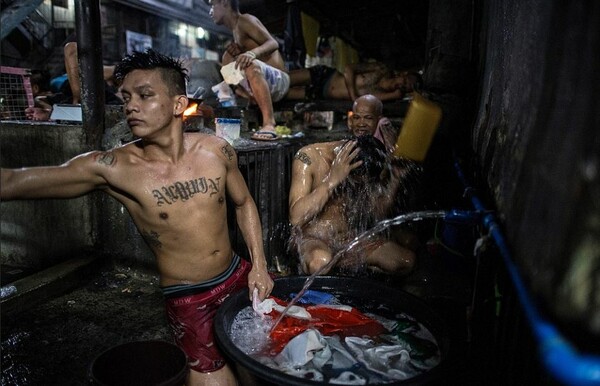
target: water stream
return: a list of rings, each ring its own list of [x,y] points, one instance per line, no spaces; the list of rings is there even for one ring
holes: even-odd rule
[[[367,241],[392,226],[398,226],[409,222],[413,222],[428,219],[438,219],[446,217],[447,211],[439,210],[430,210],[428,211],[420,211],[403,214],[393,218],[380,221],[373,227],[355,237],[347,246],[334,255],[330,262],[325,265],[308,277],[303,287],[284,309],[273,325],[270,331],[274,331],[277,326],[281,321],[288,311],[305,293],[314,281],[317,276],[335,266],[343,254],[348,252],[362,243]]]

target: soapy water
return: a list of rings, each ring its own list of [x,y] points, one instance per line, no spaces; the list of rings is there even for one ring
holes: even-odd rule
[[[327,272],[338,263],[339,259],[346,253],[375,237],[385,230],[392,226],[398,226],[410,222],[421,221],[427,219],[436,219],[443,218],[448,213],[442,210],[438,211],[418,211],[400,215],[396,217],[378,222],[375,226],[358,235],[344,248],[334,255],[330,262],[322,267],[307,278],[305,284],[295,297],[291,300],[273,325],[272,330],[274,330],[281,321],[291,307],[295,305],[299,299],[303,296],[314,281],[316,277],[320,275],[324,272]]]
[[[410,222],[443,218],[447,211],[421,211],[406,214],[378,222],[375,226],[357,236],[344,248],[337,253],[329,263],[307,278],[301,290],[296,294],[291,294],[289,302],[276,319],[260,316],[249,306],[239,312],[232,323],[230,334],[232,342],[246,355],[267,366],[287,374],[310,380],[335,384],[384,384],[409,379],[432,369],[440,363],[441,357],[438,345],[434,337],[426,327],[407,314],[397,314],[382,316],[369,310],[364,311],[366,315],[380,322],[386,328],[387,332],[378,336],[370,337],[357,337],[323,336],[311,329],[304,332],[318,337],[318,342],[326,342],[321,351],[335,351],[338,355],[332,355],[326,362],[318,353],[319,361],[312,360],[300,365],[283,358],[284,349],[279,353],[272,351],[273,342],[270,337],[287,313],[306,293],[317,276],[335,266],[342,255],[366,242],[392,226],[397,226]],[[385,306],[375,311],[386,312]],[[314,351],[307,356],[316,355]]]
[[[385,327],[386,332],[377,336],[354,336],[322,335],[316,330],[309,329],[295,337],[279,352],[273,350],[273,342],[269,335],[275,320],[270,316],[263,317],[259,315],[250,306],[241,310],[236,316],[231,326],[230,335],[232,342],[245,354],[260,363],[281,372],[301,378],[334,384],[383,384],[406,380],[428,371],[440,364],[441,356],[436,339],[426,327],[405,313],[393,314],[390,318],[377,314],[365,312],[365,315],[375,320]],[[298,352],[298,347],[305,348],[306,352]]]

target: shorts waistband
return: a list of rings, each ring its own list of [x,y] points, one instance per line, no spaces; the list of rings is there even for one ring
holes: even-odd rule
[[[193,295],[211,290],[225,281],[238,269],[241,263],[241,259],[238,255],[234,253],[231,263],[227,269],[216,277],[200,283],[175,285],[160,287],[165,298],[168,299],[177,298],[185,296]]]

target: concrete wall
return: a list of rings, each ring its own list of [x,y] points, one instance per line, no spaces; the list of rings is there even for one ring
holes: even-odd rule
[[[74,256],[83,249],[90,248],[96,244],[98,229],[95,221],[99,208],[98,196],[94,194],[70,200],[37,200],[4,202],[0,204],[1,225],[0,242],[0,261],[4,264],[35,268],[45,268]],[[86,146],[86,138],[79,125],[36,124],[2,122],[0,129],[0,166],[7,167],[39,166],[61,164],[76,155],[88,150]]]
[[[600,217],[600,3],[591,1],[499,0],[488,2],[482,12],[480,81],[477,112],[471,140],[475,156],[474,171],[480,178],[478,182],[489,194],[498,211],[516,261],[541,308],[549,310],[560,322],[576,332],[600,333]]]
[[[99,192],[94,192],[79,198],[60,200],[31,200],[4,202],[0,204],[1,223],[0,250],[0,263],[34,269],[42,269],[81,255],[83,250],[92,250],[96,254],[105,254],[127,263],[155,267],[154,256],[137,230],[124,206],[109,196]],[[80,125],[66,125],[50,123],[2,122],[0,129],[0,166],[5,167],[18,167],[58,165],[77,155],[92,150],[87,144],[88,140]],[[106,121],[110,127],[103,139],[103,146],[114,146],[122,138],[130,139],[128,129],[124,131],[122,122],[117,124],[119,108],[107,112]]]

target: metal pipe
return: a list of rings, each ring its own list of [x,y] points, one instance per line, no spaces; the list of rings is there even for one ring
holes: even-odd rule
[[[517,295],[530,325],[538,342],[538,347],[542,361],[549,372],[558,380],[567,385],[600,385],[600,355],[588,355],[577,352],[576,348],[566,340],[552,324],[542,318],[538,312],[520,276],[518,268],[512,259],[510,251],[494,215],[490,211],[486,211],[482,201],[474,194],[474,190],[469,184],[457,160],[455,159],[455,169],[459,179],[465,188],[465,192],[470,198],[475,209],[483,214],[482,222],[493,238],[499,250],[516,290]]]
[[[83,128],[87,136],[87,142],[93,149],[98,147],[104,130],[105,100],[103,70],[103,62],[100,20],[99,0],[81,0],[75,2],[75,11],[78,61],[81,86],[81,101]]]

